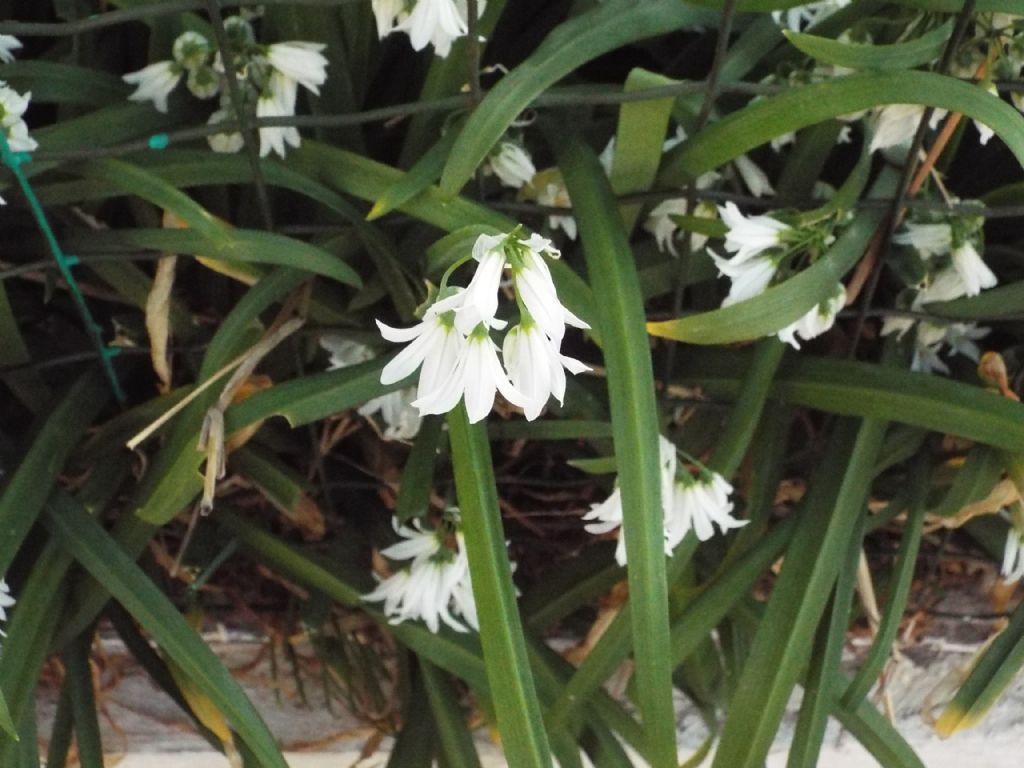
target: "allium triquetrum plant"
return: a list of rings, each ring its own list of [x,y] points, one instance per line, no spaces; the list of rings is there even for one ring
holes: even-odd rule
[[[936,529],[1011,585],[1024,575],[1024,326],[1020,207],[1024,199],[1024,16],[1015,0],[852,1],[684,0],[387,0],[128,2],[12,0],[0,25],[0,150],[4,167],[0,279],[0,702],[0,766],[39,766],[37,733],[48,734],[48,765],[64,765],[72,734],[82,766],[103,765],[88,655],[96,637],[120,636],[152,677],[236,765],[284,767],[275,737],[199,631],[205,623],[239,624],[311,649],[326,681],[310,706],[344,705],[395,741],[394,764],[477,765],[470,724],[488,723],[515,768],[697,764],[714,745],[713,768],[762,766],[795,691],[802,691],[788,765],[817,765],[827,722],[834,718],[884,766],[923,765],[872,693],[907,641],[900,624],[936,571],[916,566]],[[934,724],[944,737],[979,721],[1024,664],[1024,606],[972,665]],[[702,713],[711,735],[696,756],[681,748],[675,706],[680,697]],[[38,685],[63,691],[54,722],[35,722]],[[851,628],[872,637],[852,668],[839,662]],[[859,606],[877,591],[881,614],[868,630]]]

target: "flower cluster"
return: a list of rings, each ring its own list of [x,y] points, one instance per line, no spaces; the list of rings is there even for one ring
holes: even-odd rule
[[[466,0],[372,0],[372,9],[375,17],[378,35],[381,39],[394,32],[406,33],[414,50],[423,50],[428,44],[433,46],[435,54],[443,58],[447,57],[455,40],[467,34],[468,28],[468,10]],[[485,0],[478,0],[477,6],[479,15],[485,11]]]
[[[358,409],[358,414],[368,418],[379,412],[386,426],[382,436],[384,440],[410,440],[418,434],[422,422],[419,413],[412,405],[416,390],[409,388],[404,388],[369,400]],[[368,346],[352,340],[342,338],[336,335],[326,335],[320,338],[321,345],[330,353],[329,370],[344,368],[374,359],[375,354]]]
[[[895,244],[903,246],[916,257],[914,273],[921,276],[910,292],[912,298],[903,300],[912,312],[921,311],[930,303],[948,301],[962,297],[978,295],[981,291],[996,285],[999,281],[978,252],[982,245],[982,220],[979,216],[962,215],[947,217],[941,220],[910,221],[893,238]],[[943,324],[927,321],[917,322],[911,317],[892,316],[886,319],[882,329],[882,335],[897,334],[900,338],[916,326],[912,370],[949,374],[949,368],[940,355],[947,346],[951,354],[959,354],[977,362],[981,353],[975,342],[987,335],[989,331],[972,323],[953,323]]]
[[[152,101],[158,111],[167,112],[168,98],[184,76],[189,91],[197,98],[206,100],[219,96],[219,108],[212,113],[208,122],[213,125],[231,120],[235,115],[226,79],[229,72],[239,81],[243,109],[252,110],[257,118],[291,117],[295,112],[299,85],[316,95],[326,79],[327,59],[322,55],[323,44],[300,41],[283,42],[266,45],[256,43],[252,24],[243,16],[231,16],[224,21],[228,42],[228,51],[220,51],[212,40],[195,31],[186,31],[175,40],[172,50],[172,59],[153,63],[138,71],[124,75],[123,79],[137,88],[128,98],[134,101]],[[291,125],[259,128],[260,156],[266,156],[272,151],[284,157],[287,145],[298,147],[300,143],[299,131]],[[233,132],[212,135],[208,140],[212,150],[220,152],[238,152],[244,144],[241,134]]]
[[[3,128],[8,145],[13,152],[30,152],[35,150],[39,144],[29,136],[28,129],[23,117],[31,99],[31,92],[20,94],[0,80],[0,124]]]
[[[384,602],[383,610],[390,623],[397,624],[407,620],[422,620],[433,633],[439,632],[441,622],[460,632],[479,628],[467,557],[457,509],[449,509],[440,525],[434,529],[425,529],[420,521],[414,520],[411,526],[401,526],[393,519],[394,530],[403,540],[382,550],[380,554],[392,561],[409,561],[385,579],[375,576],[379,582],[376,588],[362,597],[365,602]]]
[[[708,469],[694,460],[690,461],[699,469],[696,477],[687,471],[680,472],[676,446],[665,437],[659,436],[659,462],[664,530],[664,552],[669,557],[689,531],[693,531],[700,541],[706,541],[714,535],[716,523],[722,533],[746,525],[747,521],[741,521],[732,516],[733,503],[728,499],[734,489],[721,475]],[[604,502],[592,505],[584,520],[593,521],[584,527],[591,534],[604,534],[622,526],[623,510],[620,490],[617,484],[614,491]],[[620,566],[627,562],[624,534],[620,533],[615,557]]]
[[[393,385],[420,370],[414,403],[421,415],[446,413],[464,399],[470,422],[479,422],[490,412],[497,391],[509,402],[524,409],[527,419],[535,419],[552,396],[562,403],[566,384],[565,370],[575,374],[589,369],[581,362],[561,354],[560,349],[567,325],[583,329],[590,327],[560,303],[546,259],[561,256],[549,240],[535,234],[524,240],[516,231],[506,235],[481,235],[474,244],[472,256],[477,268],[467,288],[448,287],[444,280],[433,303],[424,311],[421,322],[412,328],[394,328],[377,321],[382,336],[391,342],[408,343],[383,369],[380,382]],[[508,323],[497,318],[499,285],[507,268],[511,273],[512,285],[521,320],[506,333],[501,350],[504,367],[490,332],[504,329]]]

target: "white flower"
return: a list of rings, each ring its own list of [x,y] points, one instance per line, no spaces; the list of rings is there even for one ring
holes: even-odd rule
[[[802,317],[777,333],[778,338],[797,349],[801,348],[796,336],[806,341],[814,338],[824,333],[833,326],[837,315],[846,302],[846,293],[845,288],[840,282],[830,297],[814,307]]]
[[[976,362],[981,352],[975,341],[987,335],[990,330],[967,323],[954,323],[947,325],[941,325],[928,322],[921,322],[918,327],[911,369],[922,372],[940,372],[946,374],[950,372],[948,365],[941,359],[940,354],[944,345],[950,346],[950,354],[960,354]]]
[[[743,154],[735,158],[733,162],[743,181],[753,196],[758,197],[775,194],[775,191],[764,171],[751,160],[747,155]]]
[[[5,579],[0,579],[0,622],[5,622],[7,619],[7,609],[15,605],[16,601],[10,594],[10,589]],[[6,637],[6,633],[0,630],[0,636]]]
[[[1010,527],[1007,534],[1001,571],[1003,579],[1008,583],[1012,583],[1024,578],[1024,529],[1021,525],[1021,509],[1019,503],[1012,518]]]
[[[981,290],[993,287],[998,283],[997,278],[985,263],[972,244],[965,242],[954,248],[952,255],[953,266],[962,280],[966,289],[966,296],[974,296],[979,294]]]
[[[414,388],[404,388],[369,400],[357,409],[358,414],[368,418],[379,412],[387,426],[383,434],[384,440],[409,440],[416,436],[420,428],[421,418],[418,412],[411,404],[416,395]],[[369,361],[375,358],[374,352],[367,345],[332,334],[320,337],[320,345],[330,353],[329,371]]]
[[[17,152],[33,152],[38,146],[37,142],[28,135],[27,126],[22,120],[9,127],[7,136],[8,144],[11,150]]]
[[[731,260],[735,263],[740,263],[760,254],[766,250],[776,247],[782,242],[782,235],[789,230],[789,226],[769,216],[761,215],[745,217],[733,202],[727,202],[724,207],[719,207],[720,216],[728,228],[725,241],[725,248],[737,255]]]
[[[951,252],[953,242],[952,229],[949,223],[942,223],[920,224],[911,222],[906,224],[905,231],[896,234],[892,239],[896,244],[912,246],[924,258],[930,258]]]
[[[528,400],[511,383],[497,355],[497,347],[491,339],[486,325],[480,324],[469,336],[461,350],[460,355],[449,375],[434,392],[417,398],[413,403],[423,415],[449,413],[460,400],[464,399],[469,422],[473,424],[484,419],[492,409],[496,392],[500,392],[511,404],[526,408]]]
[[[319,86],[324,84],[327,77],[326,68],[329,62],[321,52],[326,48],[326,44],[300,41],[290,41],[271,44],[267,49],[266,56],[272,67],[280,74],[319,95]]]
[[[644,223],[644,229],[654,235],[659,248],[663,252],[667,251],[674,256],[678,256],[674,240],[678,225],[673,219],[674,216],[685,216],[688,212],[687,198],[674,198],[663,201],[651,211]],[[713,219],[715,215],[715,207],[709,203],[701,202],[696,207],[694,215],[701,218]],[[697,189],[706,189],[721,177],[715,172],[709,172],[698,178],[695,185]],[[709,238],[705,235],[690,232],[692,250],[702,249]]]
[[[235,131],[230,133],[218,133],[207,136],[208,145],[214,152],[223,153],[237,153],[244,147],[244,138],[240,132]],[[211,114],[207,125],[214,125],[232,120],[234,116],[232,110],[229,106],[224,106]]]
[[[776,270],[776,264],[770,257],[760,256],[743,260],[738,256],[728,259],[720,257],[709,249],[708,253],[714,261],[721,275],[729,277],[732,281],[729,292],[721,307],[730,306],[763,293],[771,282]]]
[[[671,538],[678,542],[692,529],[700,541],[705,541],[714,535],[714,523],[724,533],[730,529],[742,527],[750,521],[738,520],[732,516],[733,503],[728,499],[734,489],[719,473],[708,473],[695,478],[687,475],[675,483],[672,506],[672,514],[667,526],[671,533]]]
[[[948,301],[967,295],[968,287],[959,273],[954,267],[947,267],[929,276],[928,284],[919,293],[915,299],[914,304],[915,310],[925,304]]]
[[[439,632],[441,621],[457,631],[466,631],[465,627],[451,614],[450,606],[456,586],[468,575],[468,561],[463,546],[454,550],[445,545],[445,531],[425,531],[419,521],[414,521],[412,527],[394,525],[396,532],[405,539],[380,552],[391,560],[412,560],[411,564],[380,581],[376,589],[362,597],[367,602],[384,601],[383,610],[392,625],[407,620],[422,620],[433,633]]]
[[[516,293],[533,319],[556,345],[560,345],[567,324],[580,329],[589,329],[589,325],[570,311],[560,302],[545,256],[555,259],[560,258],[560,253],[549,240],[536,234],[524,241],[516,241],[509,251],[513,281]]]
[[[446,381],[460,359],[468,341],[454,326],[454,310],[463,302],[463,291],[459,288],[451,296],[437,301],[427,309],[421,322],[412,328],[400,329],[388,326],[378,320],[377,324],[383,338],[389,341],[409,344],[384,367],[381,374],[381,383],[386,385],[399,382],[421,368],[416,394],[420,398],[433,396]]]
[[[138,71],[126,74],[121,78],[128,84],[135,85],[136,89],[128,98],[133,101],[144,101],[151,100],[158,111],[166,114],[168,96],[178,83],[184,70],[181,65],[174,61],[169,60],[153,63]]]
[[[453,0],[417,0],[410,13],[396,25],[395,29],[408,33],[412,47],[418,51],[432,43],[436,56],[447,57],[453,41],[467,33],[467,27],[465,3],[458,4]],[[483,3],[479,3],[480,12],[483,12]]]
[[[819,22],[839,9],[848,5],[851,0],[822,0],[820,1],[792,7],[782,11],[773,11],[772,17],[776,24],[798,32]]]
[[[559,403],[563,403],[566,384],[565,369],[575,374],[590,370],[588,366],[577,360],[560,354],[558,347],[532,320],[515,326],[506,334],[503,345],[503,358],[511,382],[523,395],[526,400],[524,409],[527,420],[532,420],[538,417],[549,398],[553,396]]]
[[[872,135],[869,151],[873,152],[877,150],[905,144],[913,138],[926,108],[922,105],[912,104],[892,104],[875,110],[871,121]],[[947,113],[945,109],[934,109],[928,126],[934,129]]]
[[[378,37],[382,38],[394,31],[397,22],[399,18],[405,16],[405,4],[404,0],[372,0],[372,10],[374,14],[377,27]]]
[[[13,62],[15,58],[14,51],[23,48],[22,43],[15,36],[3,34],[0,34],[0,62],[7,63]]]
[[[456,326],[462,333],[468,335],[479,323],[489,323],[494,319],[498,304],[498,294],[502,273],[507,263],[505,247],[507,236],[503,235],[494,236],[482,235],[474,243],[472,255],[478,264],[473,276],[465,291],[462,304],[456,312]]]
[[[257,101],[256,113],[258,118],[288,117],[294,115],[297,92],[297,82],[276,71],[271,74],[266,90]],[[259,127],[260,149],[260,156],[264,157],[273,151],[283,158],[286,154],[285,143],[295,148],[301,144],[300,132],[293,126]]]
[[[31,92],[21,94],[0,81],[0,125],[5,131],[9,148],[15,152],[30,152],[36,149],[39,144],[29,136],[27,126],[22,117],[30,102]]]
[[[505,186],[520,188],[529,183],[535,174],[536,170],[530,156],[522,146],[510,141],[501,141],[494,152],[490,154],[483,168],[484,174],[495,174]]]
[[[560,178],[557,183],[552,181],[544,185],[543,189],[539,190],[536,197],[538,203],[545,206],[567,208],[571,208],[571,200],[564,184]],[[561,228],[571,240],[575,240],[577,236],[577,223],[572,215],[550,215],[548,219],[548,225],[553,229]]]

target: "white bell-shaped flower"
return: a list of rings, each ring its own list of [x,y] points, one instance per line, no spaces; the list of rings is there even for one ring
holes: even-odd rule
[[[256,113],[258,118],[290,117],[294,115],[297,95],[297,82],[274,70],[264,91],[257,101]],[[265,157],[272,151],[283,158],[286,154],[286,144],[297,148],[301,143],[301,137],[296,127],[292,126],[259,127],[260,156]]]
[[[21,49],[23,46],[19,39],[13,35],[0,34],[0,62],[7,63],[12,63],[15,58],[14,52]]]
[[[764,255],[744,260],[737,256],[730,259],[722,258],[708,248],[708,253],[715,263],[721,275],[729,277],[731,282],[729,293],[721,305],[725,307],[754,297],[764,292],[774,277],[777,267],[773,259]]]
[[[950,223],[918,223],[910,222],[905,225],[905,230],[893,236],[893,242],[902,245],[909,245],[917,251],[922,258],[929,258],[946,254],[951,252],[953,240],[952,229]]]
[[[535,233],[525,241],[517,241],[510,255],[514,287],[519,298],[537,324],[556,344],[560,344],[567,324],[580,329],[589,329],[589,325],[566,308],[559,299],[550,270],[544,258],[560,259],[560,253],[549,240]]]
[[[1019,501],[1015,508],[1015,513],[1011,518],[1011,524],[1008,530],[1004,550],[1004,555],[1001,570],[1002,578],[1009,583],[1016,582],[1024,578],[1024,528],[1021,524],[1022,513]]]
[[[267,47],[266,56],[270,64],[277,72],[319,96],[319,88],[327,79],[326,68],[329,62],[321,52],[326,48],[326,44],[302,41],[290,41],[271,44]]]
[[[466,7],[464,2],[459,3],[454,0],[416,0],[415,5],[406,17],[397,24],[396,29],[406,32],[409,36],[412,47],[418,51],[424,49],[428,44],[432,44],[436,55],[446,58],[449,53],[453,42],[467,33]],[[483,3],[478,3],[478,12],[482,13]]]
[[[977,296],[981,291],[995,286],[998,281],[996,276],[985,263],[973,245],[965,241],[953,249],[952,256],[953,266],[963,282],[967,296]]]
[[[736,254],[731,261],[739,263],[759,255],[765,251],[777,247],[782,243],[783,235],[791,228],[773,217],[762,215],[745,217],[733,202],[728,202],[718,209],[723,222],[728,228],[725,240],[725,249]]]
[[[7,618],[7,609],[15,605],[16,601],[10,592],[10,588],[5,579],[0,579],[0,622],[6,622]],[[6,633],[0,629],[0,636],[6,637]]]
[[[722,533],[745,525],[750,521],[741,521],[732,516],[733,503],[728,499],[734,489],[720,474],[708,472],[697,477],[685,476],[675,484],[669,528],[673,533],[673,538],[680,540],[691,528],[700,541],[706,541],[714,535],[716,523]]]
[[[168,107],[167,103],[169,95],[177,85],[184,71],[183,67],[175,61],[167,60],[151,64],[138,71],[126,74],[121,79],[127,83],[136,86],[136,90],[127,97],[133,101],[152,101],[156,110],[166,114]]]
[[[503,358],[511,382],[528,401],[523,410],[528,421],[538,417],[550,398],[554,397],[559,403],[563,403],[566,384],[565,369],[575,375],[591,369],[578,360],[560,354],[558,346],[529,318],[508,331],[503,342]]]
[[[375,19],[379,38],[383,38],[394,31],[398,22],[405,14],[405,0],[372,0],[371,6]]]
[[[498,177],[502,184],[509,187],[520,188],[529,183],[536,173],[536,169],[528,152],[520,145],[511,141],[501,141],[498,146],[489,156],[483,168],[485,174],[492,174]]]
[[[777,332],[778,338],[797,349],[801,349],[797,337],[805,341],[812,339],[826,332],[834,325],[837,314],[845,306],[846,298],[845,286],[838,284],[832,295],[823,302],[816,305],[798,320]]]

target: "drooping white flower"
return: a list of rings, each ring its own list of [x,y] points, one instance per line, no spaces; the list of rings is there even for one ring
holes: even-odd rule
[[[378,35],[381,39],[394,31],[399,18],[405,15],[405,0],[372,0],[371,6],[375,17]]]
[[[711,537],[716,523],[722,532],[745,525],[749,521],[740,521],[732,516],[733,505],[729,498],[733,487],[720,475],[704,468],[697,478],[688,474],[677,475],[678,465],[675,446],[665,438],[659,436],[659,468],[664,529],[664,553],[670,557],[674,549],[692,529],[702,542]],[[617,483],[612,493],[604,502],[593,504],[582,519],[590,521],[584,529],[593,534],[607,534],[622,524],[623,510],[620,490]],[[615,560],[621,565],[626,565],[625,535],[620,531]]]
[[[530,156],[523,147],[516,143],[509,141],[502,141],[495,150],[489,156],[483,168],[484,173],[488,175],[492,174],[497,176],[503,185],[515,188],[520,188],[529,183],[537,172]]]
[[[733,162],[743,181],[753,196],[758,197],[775,194],[775,190],[764,171],[747,156],[743,154],[735,158]]]
[[[418,397],[413,403],[423,415],[449,413],[460,400],[464,400],[469,422],[474,423],[481,421],[491,412],[497,391],[513,405],[526,408],[528,402],[524,395],[512,385],[498,357],[496,346],[490,337],[488,326],[481,324],[470,333],[450,374],[433,393]]]
[[[848,5],[851,0],[823,0],[796,6],[780,11],[773,11],[772,17],[776,24],[794,31],[798,32],[819,22],[836,11]]]
[[[905,230],[893,236],[893,243],[912,246],[923,258],[929,258],[950,253],[953,241],[952,228],[949,223],[918,223],[910,222],[905,225]]]
[[[6,63],[10,63],[14,61],[15,57],[14,51],[19,50],[23,47],[21,42],[15,36],[3,34],[0,34],[0,62]]]
[[[10,588],[5,579],[0,579],[0,622],[5,622],[7,619],[7,609],[15,605],[16,601],[10,592]],[[0,636],[6,637],[6,633],[0,628]]]
[[[581,329],[590,329],[589,325],[570,311],[559,300],[552,276],[544,257],[560,259],[560,253],[549,240],[533,233],[526,241],[517,240],[509,252],[513,282],[516,293],[533,319],[558,346],[564,336],[565,326],[569,325]]]
[[[417,519],[411,526],[400,526],[395,521],[394,528],[404,540],[381,551],[382,555],[392,560],[411,560],[410,564],[397,571],[386,579],[380,580],[377,588],[362,597],[365,602],[384,601],[383,611],[393,625],[408,620],[422,620],[433,633],[439,632],[441,622],[462,633],[467,630],[453,615],[450,607],[456,587],[468,575],[468,561],[463,547],[452,548],[448,546],[447,533],[443,528],[436,530],[425,530]]]
[[[537,193],[536,198],[538,203],[545,206],[561,208],[571,208],[571,201],[568,191],[560,177],[556,181],[548,181]],[[556,215],[548,216],[548,226],[554,229],[561,228],[571,240],[575,240],[577,236],[577,224],[575,218],[571,215]]]
[[[869,152],[905,144],[911,140],[916,132],[926,108],[922,105],[912,104],[890,104],[875,111],[871,121],[872,135]],[[944,109],[934,109],[928,127],[934,129],[947,113]]]
[[[183,67],[175,61],[167,60],[151,64],[138,71],[126,74],[121,79],[129,84],[135,85],[136,89],[128,98],[133,101],[144,101],[151,100],[158,111],[166,114],[168,96],[177,85],[184,71]]]
[[[237,153],[244,147],[244,136],[238,131],[213,134],[207,136],[207,143],[214,152],[223,153]],[[207,122],[210,126],[233,120],[234,116],[231,106],[222,106],[221,108],[213,112]]]
[[[386,440],[409,440],[416,436],[421,424],[421,415],[412,405],[415,395],[415,388],[404,388],[369,400],[357,409],[358,414],[368,418],[379,412],[385,423],[386,427],[382,436]],[[359,364],[374,359],[376,355],[370,347],[355,341],[331,334],[320,337],[320,343],[330,354],[328,370],[333,370]]]
[[[474,243],[472,254],[477,266],[472,278],[465,291],[462,304],[456,312],[456,326],[462,333],[468,335],[479,323],[489,323],[494,319],[498,304],[498,292],[503,271],[507,263],[507,256],[505,251],[506,235],[481,235]]]
[[[736,263],[743,262],[781,244],[783,235],[789,230],[789,226],[768,215],[744,216],[733,202],[727,202],[724,207],[719,207],[720,216],[728,228],[725,241],[725,249],[736,254],[732,261]]]
[[[948,346],[950,353],[962,355],[976,362],[980,355],[980,350],[975,341],[989,334],[989,329],[979,327],[971,323],[955,323],[944,325],[923,321],[918,326],[911,369],[920,372],[939,372],[945,374],[950,372],[949,365],[940,357],[944,346]]]
[[[721,306],[726,307],[746,300],[762,293],[766,290],[775,274],[777,266],[774,260],[767,256],[759,256],[743,260],[738,256],[729,259],[723,258],[708,249],[708,253],[713,260],[721,274],[731,279],[730,291]]]
[[[576,375],[591,369],[578,360],[560,354],[558,346],[529,318],[508,331],[503,342],[503,359],[511,382],[526,398],[524,409],[527,420],[537,419],[550,397],[554,397],[559,403],[563,403],[566,384],[565,369]]]
[[[0,80],[0,127],[4,128],[9,148],[15,152],[30,152],[35,150],[39,144],[29,136],[27,126],[22,117],[28,107],[31,97],[31,91],[21,95]]]
[[[777,332],[778,338],[797,349],[801,349],[797,337],[805,341],[812,339],[826,332],[834,325],[837,314],[844,307],[846,300],[846,293],[845,288],[840,282],[832,294],[823,302],[817,305],[795,322]]]
[[[460,358],[467,343],[466,337],[455,328],[455,309],[462,305],[464,290],[456,289],[452,294],[437,301],[427,309],[420,323],[410,328],[393,328],[377,320],[377,324],[381,334],[386,340],[399,343],[409,343],[382,370],[381,383],[387,385],[401,381],[420,369],[417,391],[418,398],[424,398],[434,395],[450,376]]]
[[[423,49],[429,44],[433,45],[435,54],[444,58],[449,54],[453,41],[467,33],[466,9],[464,3],[460,5],[453,0],[416,0],[415,5],[406,17],[398,22],[395,28],[408,34],[413,48],[418,51]]]
[[[928,283],[919,293],[914,302],[914,309],[930,303],[950,301],[967,295],[968,288],[958,270],[952,267],[947,267],[929,276]]]
[[[686,198],[672,198],[661,202],[651,211],[644,223],[644,229],[654,235],[659,248],[663,252],[667,251],[674,256],[678,256],[675,241],[675,234],[680,227],[672,217],[688,215],[688,202]],[[706,189],[715,183],[721,176],[713,171],[699,176],[695,184],[698,190]],[[715,206],[706,202],[699,202],[695,209],[694,215],[701,218],[713,219],[715,215]],[[708,239],[706,235],[690,232],[692,250],[698,250],[704,247]]]
[[[998,281],[995,275],[984,262],[973,245],[969,242],[965,241],[953,249],[952,258],[953,267],[959,275],[965,286],[967,296],[976,296],[984,289],[990,288],[996,285]]]
[[[672,515],[666,527],[672,532],[670,538],[680,542],[691,528],[701,542],[714,536],[716,523],[723,534],[729,530],[746,525],[750,521],[741,521],[732,516],[734,504],[728,499],[734,489],[720,474],[711,472],[695,477],[685,475],[675,483],[672,504]]]
[[[275,70],[271,75],[266,88],[257,101],[256,113],[258,118],[290,117],[294,115],[297,95],[297,82],[286,77]],[[292,126],[259,127],[260,149],[260,156],[265,158],[272,150],[283,158],[286,154],[286,144],[297,148],[301,143],[301,137],[296,127]]]
[[[329,62],[321,52],[326,48],[326,44],[302,41],[290,41],[271,44],[267,47],[266,56],[270,64],[277,72],[319,96],[319,86],[323,85],[327,77],[326,68]]]

